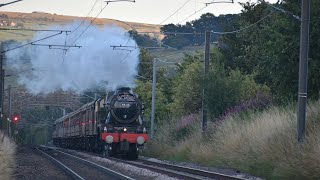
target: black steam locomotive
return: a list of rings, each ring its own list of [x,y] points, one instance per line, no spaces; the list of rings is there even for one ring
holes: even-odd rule
[[[79,109],[55,121],[55,130],[53,133],[53,141],[55,145],[68,148],[83,149],[90,151],[97,151],[101,152],[106,156],[112,156],[118,154],[124,154],[133,159],[137,158],[140,150],[148,139],[148,135],[143,118],[143,113],[144,109],[143,105],[139,100],[137,95],[129,88],[123,87],[109,93],[104,97],[83,106]]]

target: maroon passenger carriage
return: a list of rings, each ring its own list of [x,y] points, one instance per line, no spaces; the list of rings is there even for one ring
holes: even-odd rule
[[[106,156],[112,156],[118,154],[122,154],[127,155],[128,158],[133,159],[138,158],[139,150],[143,149],[144,144],[148,140],[148,136],[143,118],[143,113],[144,109],[136,94],[129,88],[120,88],[115,91],[108,93],[108,95],[93,102],[86,104],[79,109],[55,121],[55,129],[53,133],[53,143],[57,146],[68,148],[85,150],[90,151],[101,152]]]

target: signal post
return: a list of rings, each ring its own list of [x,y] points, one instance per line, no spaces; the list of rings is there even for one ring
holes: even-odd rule
[[[8,120],[9,118],[8,125],[8,134],[10,138],[11,136],[11,129],[12,115],[12,110],[11,95],[11,85],[9,85],[8,88],[8,97],[9,111],[8,118],[9,116]]]

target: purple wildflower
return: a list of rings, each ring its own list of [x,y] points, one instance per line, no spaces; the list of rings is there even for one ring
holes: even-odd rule
[[[194,114],[188,114],[190,115],[183,116],[179,122],[178,121],[176,128],[179,129],[177,130],[182,129],[194,124],[196,122],[197,118],[198,117]]]
[[[271,104],[271,97],[260,92],[258,92],[255,97],[249,100],[245,101],[243,101],[237,105],[227,109],[222,115],[215,119],[216,122],[222,121],[226,119],[228,117],[236,115],[249,110],[259,110],[263,109],[267,107]]]

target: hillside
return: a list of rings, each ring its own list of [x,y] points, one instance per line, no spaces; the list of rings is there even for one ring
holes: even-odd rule
[[[80,22],[85,18],[83,17],[69,16],[53,14],[41,12],[26,13],[12,12],[6,12],[0,11],[0,28],[13,28],[36,29],[56,29],[51,26],[60,25],[65,25],[72,22],[76,21]],[[160,32],[160,25],[138,23],[132,22],[123,22],[118,20],[103,18],[99,18],[94,21],[94,25],[100,26],[109,25],[116,25],[128,30],[134,29],[139,32],[143,31],[148,32],[153,31]],[[150,50],[151,54],[156,57],[163,58],[164,61],[175,62],[181,62],[183,58],[185,53],[193,54],[197,50],[203,49],[203,46],[187,46],[178,51],[173,49],[158,49]],[[25,41],[30,39],[34,36],[35,32],[29,31],[0,31],[0,42],[3,41],[13,40],[18,41]],[[175,74],[175,63],[159,63],[160,66],[164,67],[168,70],[168,74],[173,75]],[[15,81],[15,77],[13,77],[8,80],[11,81]],[[91,21],[93,19],[88,17],[87,21]],[[10,69],[7,71],[10,73]],[[145,39],[142,40],[146,41]]]
[[[4,12],[0,11],[0,28],[23,28],[42,29],[46,29],[51,26],[58,25],[64,25],[76,21],[81,21],[85,17],[67,16],[47,13],[41,12],[25,13],[9,12]],[[138,31],[160,31],[160,25],[147,24],[130,22],[122,22],[117,20],[104,18],[99,18],[95,20],[94,25],[102,26],[105,25],[116,25],[128,30],[132,29],[131,26]],[[0,31],[0,41],[12,40],[23,41],[32,38],[34,32],[28,32],[16,31],[14,32]],[[88,21],[93,19],[92,18],[88,18]]]

